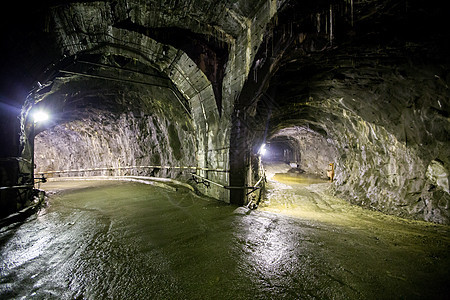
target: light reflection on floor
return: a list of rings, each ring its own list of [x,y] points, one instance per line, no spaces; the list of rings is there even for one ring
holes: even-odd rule
[[[277,173],[269,179],[265,200],[259,208],[262,211],[272,212],[303,219],[324,222],[340,226],[346,226],[350,228],[368,228],[373,227],[376,223],[393,222],[397,222],[415,224],[430,224],[424,222],[397,218],[377,212],[368,210],[352,204],[342,199],[330,195],[328,191],[330,185],[329,181],[312,176],[300,174],[283,174]]]
[[[327,198],[325,191],[328,182],[313,185],[272,182],[270,203],[258,210],[249,210],[243,207],[238,208],[196,195],[188,190],[180,189],[176,192],[157,187],[134,183],[88,182],[65,182],[47,184],[48,189],[59,191],[51,196],[48,207],[22,224],[15,224],[0,230],[0,298],[75,299],[361,299],[400,298],[437,298],[448,294],[450,232],[448,227],[407,221],[377,214],[353,207],[335,198]]]

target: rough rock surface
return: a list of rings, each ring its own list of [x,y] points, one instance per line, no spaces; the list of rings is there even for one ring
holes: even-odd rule
[[[251,185],[248,174],[253,149],[272,135],[287,128],[308,128],[314,132],[310,141],[298,142],[304,168],[313,173],[323,173],[324,165],[334,158],[337,166],[334,191],[355,203],[388,213],[449,224],[450,113],[450,42],[446,12],[432,2],[384,0],[364,1],[274,1],[270,0],[204,1],[125,1],[64,1],[63,5],[51,5],[45,1],[6,11],[21,14],[13,23],[4,25],[6,55],[0,55],[4,82],[0,83],[22,102],[31,90],[23,109],[21,144],[6,142],[15,149],[2,156],[21,156],[19,166],[6,168],[1,180],[19,184],[32,183],[32,136],[27,116],[32,105],[52,108],[62,115],[38,137],[37,146],[56,153],[85,154],[80,150],[59,150],[49,147],[50,140],[81,141],[86,152],[105,149],[112,152],[89,153],[91,166],[78,162],[83,156],[64,162],[59,157],[58,167],[70,166],[101,167],[96,164],[147,163],[157,161],[173,164],[194,162],[197,167],[230,170],[230,172],[198,172],[220,185],[199,186],[205,194],[228,202],[233,196],[222,185],[241,187]],[[243,189],[234,189],[239,204],[245,194]],[[321,151],[326,143],[336,150]],[[127,156],[127,145],[135,157]],[[37,163],[51,165],[38,158]]]
[[[340,66],[331,73],[321,72],[318,64],[314,67],[317,73],[305,75],[304,71],[295,71],[297,76],[311,76],[307,93],[295,100],[288,100],[288,108],[279,110],[276,114],[278,129],[292,125],[309,126],[332,141],[338,152],[336,163],[336,181],[333,188],[336,193],[359,205],[391,214],[441,223],[448,223],[450,218],[450,195],[448,191],[448,178],[450,162],[449,141],[450,123],[448,122],[450,77],[446,76],[445,67],[436,67],[433,63],[406,65],[401,58],[393,62],[392,58],[378,59],[374,62],[372,58],[365,58],[351,66],[347,60],[339,60],[335,63]],[[292,70],[282,76],[294,77]],[[303,88],[300,83],[299,92]],[[290,89],[289,93],[296,93]]]
[[[298,162],[299,168],[309,174],[317,175],[323,178],[327,178],[327,171],[329,163],[335,163],[337,156],[337,150],[336,150],[332,140],[324,138],[324,137],[316,132],[305,127],[296,127],[282,129],[272,136],[271,138],[288,137],[293,138],[297,143],[296,147],[300,153],[300,159]]]
[[[195,166],[195,156],[196,146],[192,128],[188,127],[186,123],[180,123],[175,120],[170,120],[163,115],[135,115],[131,112],[118,115],[106,112],[96,111],[89,117],[56,126],[39,134],[35,141],[35,161],[38,172],[62,170],[76,170],[94,168],[115,168],[110,171],[76,172],[64,173],[65,176],[76,175],[147,175],[168,177],[187,176],[187,172],[181,173],[180,169],[141,168],[125,169],[119,167],[136,166],[167,166],[171,167],[190,166]]]
[[[51,115],[50,121],[45,124],[37,124],[37,135],[35,139],[35,162],[38,172],[101,168],[115,168],[114,170],[101,173],[105,175],[145,175],[179,177],[181,169],[157,169],[151,168],[117,169],[121,167],[142,166],[167,166],[171,167],[196,166],[196,156],[197,146],[194,125],[184,105],[174,93],[166,93],[170,86],[164,88],[168,80],[161,75],[154,83],[125,85],[121,82],[109,81],[81,77],[56,79],[43,97],[45,100],[38,104],[41,109],[47,108]],[[61,174],[65,176],[102,175],[97,172],[65,173]],[[146,72],[153,71],[149,68]]]

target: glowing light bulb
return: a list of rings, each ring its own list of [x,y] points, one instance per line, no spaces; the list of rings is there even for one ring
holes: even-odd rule
[[[265,147],[265,143],[264,145],[263,143],[258,152],[261,156],[264,156],[266,154],[267,150]]]
[[[34,122],[37,123],[46,121],[50,118],[49,117],[48,113],[39,110],[39,111],[34,112],[33,115]]]

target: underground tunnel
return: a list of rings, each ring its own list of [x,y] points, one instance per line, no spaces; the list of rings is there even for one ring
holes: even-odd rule
[[[2,11],[1,96],[0,207],[0,298],[74,299],[133,298],[166,299],[377,299],[381,298],[444,299],[449,297],[450,196],[449,183],[450,40],[447,15],[438,1],[384,0],[332,0],[310,1],[279,0],[187,1],[80,1],[56,0],[31,4],[11,3]]]

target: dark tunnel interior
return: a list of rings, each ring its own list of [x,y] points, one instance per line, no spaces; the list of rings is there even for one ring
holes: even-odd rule
[[[244,189],[225,189],[220,186],[244,187],[253,185],[258,178],[255,158],[261,145],[265,143],[275,151],[265,158],[295,163],[305,172],[325,176],[328,163],[334,163],[336,176],[332,187],[333,193],[360,205],[393,214],[440,223],[448,223],[449,189],[448,114],[449,108],[448,35],[445,18],[438,5],[427,5],[414,1],[326,1],[299,3],[295,1],[280,1],[270,4],[257,0],[228,3],[218,10],[213,2],[201,9],[198,2],[155,6],[123,1],[102,2],[52,1],[28,7],[21,13],[18,5],[12,5],[11,12],[22,17],[6,22],[2,35],[6,45],[2,59],[2,138],[5,142],[2,151],[2,181],[4,187],[33,184],[34,173],[85,170],[63,174],[68,176],[101,175],[149,175],[190,180],[192,169],[202,182],[213,182],[213,186],[199,185],[199,192],[226,202],[246,204],[249,200]],[[4,216],[25,205],[27,191],[3,190],[9,195],[2,198]],[[35,124],[31,112],[45,109],[51,116],[47,123]],[[193,11],[204,11],[201,22]],[[282,156],[276,149],[287,144]],[[17,201],[5,201],[7,197],[16,197]],[[103,168],[103,172],[87,170]]]
[[[86,179],[152,180],[162,186],[174,181],[184,188],[165,187],[177,191],[185,188],[197,195],[236,207],[269,209],[271,204],[281,211],[296,201],[313,198],[314,186],[298,192],[305,177],[318,187],[324,199],[340,199],[345,203],[368,211],[401,218],[406,222],[425,221],[428,226],[448,226],[450,222],[450,88],[450,46],[449,17],[439,1],[393,0],[336,0],[304,1],[286,0],[180,1],[140,0],[98,1],[47,0],[30,3],[9,3],[1,12],[0,99],[0,217],[5,219],[42,201],[41,184]],[[277,199],[298,199],[280,205]],[[294,184],[293,190],[282,184]]]

